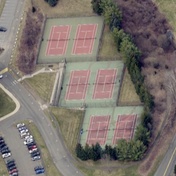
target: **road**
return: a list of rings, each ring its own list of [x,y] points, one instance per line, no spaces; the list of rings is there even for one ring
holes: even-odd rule
[[[11,57],[12,51],[12,50],[14,47],[16,41],[15,41],[20,22],[23,15],[24,0],[6,0],[6,4],[5,5],[1,16],[0,17],[0,26],[6,27],[8,31],[4,32],[0,32],[0,47],[3,47],[5,50],[2,56],[4,57],[0,57],[0,67],[2,70],[2,66],[3,64],[3,68],[7,66],[8,66]]]
[[[172,176],[174,171],[174,167],[176,164],[176,136],[174,136],[174,137],[168,149],[168,150],[165,155],[163,159],[160,164],[160,165],[157,170],[154,176]]]
[[[79,171],[77,169],[72,163],[74,160],[68,151],[65,147],[62,141],[63,141],[61,135],[57,133],[55,129],[52,125],[51,122],[47,116],[43,112],[38,102],[30,94],[24,87],[24,86],[17,82],[10,74],[11,73],[6,73],[3,79],[0,80],[0,83],[7,89],[17,98],[20,103],[20,109],[17,113],[10,117],[0,123],[0,128],[2,132],[8,128],[16,122],[20,120],[29,119],[33,121],[37,126],[46,144],[56,166],[63,176],[82,176],[83,174]],[[1,67],[6,67],[10,61],[10,58],[15,41],[16,35],[20,21],[22,10],[24,0],[13,0],[14,3],[12,8],[10,4],[12,2],[11,0],[7,0],[7,5],[4,7],[8,9],[9,5],[12,11],[13,8],[15,9],[12,14],[8,15],[6,10],[3,11],[2,17],[6,19],[3,20],[11,21],[5,27],[9,28],[8,33],[4,34],[6,36],[0,38],[1,45],[6,49],[4,53],[0,56],[0,63]]]

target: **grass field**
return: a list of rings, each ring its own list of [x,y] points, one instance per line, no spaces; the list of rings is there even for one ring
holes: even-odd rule
[[[33,78],[29,78],[24,81],[28,81],[26,82],[30,84],[30,85],[40,97],[41,98],[46,102],[49,102],[53,87],[55,78],[55,73],[41,73],[37,75],[36,74]]]
[[[12,99],[1,89],[0,90],[0,117],[4,117],[3,116],[8,114],[12,112],[15,108],[16,106]]]
[[[3,176],[8,176],[9,175],[4,161],[2,157],[0,155],[0,175]]]
[[[176,4],[175,0],[153,0],[153,1],[159,8],[161,12],[165,15],[168,20],[174,31],[174,34],[176,38],[176,13],[175,15],[176,8]]]
[[[108,176],[106,175],[111,176],[140,176],[137,174],[137,170],[138,166],[137,165],[133,166],[126,167],[122,166],[122,168],[116,169],[111,169],[111,167],[109,164],[108,167],[106,166],[107,169],[101,168],[103,169],[96,169],[94,166],[89,168],[90,169],[85,169],[85,167],[78,166],[78,167],[82,172],[86,174],[86,176]]]
[[[125,71],[123,80],[122,85],[120,92],[120,94],[118,104],[121,105],[140,105],[141,103],[139,97],[136,92],[135,89],[135,88],[132,82],[129,74],[128,73],[127,68]]]
[[[100,48],[98,56],[98,60],[100,61],[121,60],[121,56],[119,52],[118,52],[114,42],[113,37],[108,27],[109,26],[105,26],[102,37],[102,40],[100,44]]]
[[[58,170],[54,164],[52,159],[47,148],[45,143],[42,137],[37,128],[33,122],[26,121],[24,122],[29,129],[31,133],[34,137],[34,140],[35,138],[37,144],[39,147],[41,153],[42,161],[44,165],[46,172],[46,176],[61,176],[61,175]]]
[[[84,115],[84,111],[79,110],[75,110],[59,108],[54,108],[54,107],[50,109],[53,115],[55,116],[58,123],[64,139],[67,146],[71,151],[74,155],[75,151],[76,145],[77,144],[79,139],[78,139],[80,131],[81,128]]]
[[[59,0],[58,4],[54,7],[55,8],[49,6],[46,2],[42,2],[41,4],[41,0],[33,0],[33,4],[35,7],[39,7],[43,12],[43,13],[47,15],[47,17],[64,17],[81,16],[90,16],[95,15],[92,10],[91,5],[91,0]]]

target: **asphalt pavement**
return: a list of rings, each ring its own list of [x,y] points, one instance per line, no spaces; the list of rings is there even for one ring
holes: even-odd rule
[[[155,173],[155,175],[153,176],[172,176],[174,171],[174,167],[176,164],[176,137],[175,135],[164,157],[160,164],[160,165]]]

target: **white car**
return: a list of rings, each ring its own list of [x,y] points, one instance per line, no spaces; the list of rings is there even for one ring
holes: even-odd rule
[[[4,78],[3,77],[3,75],[0,75],[0,79]]]
[[[23,132],[25,133],[20,133],[20,137],[22,138],[31,134],[27,132]]]
[[[23,130],[26,130],[28,128],[25,126],[21,127],[18,128],[19,132]]]
[[[20,123],[15,126],[18,128],[25,126],[25,124],[24,123]]]
[[[32,159],[33,161],[40,160],[40,155],[32,157]]]
[[[32,135],[28,135],[24,137],[24,140],[33,139],[33,136]]]
[[[32,139],[30,138],[24,141],[25,146],[26,145],[31,143],[34,142],[33,137]]]
[[[6,153],[2,154],[2,158],[6,158],[11,156],[11,155],[10,151],[9,153]]]
[[[27,129],[21,129],[23,130],[19,131],[21,134],[24,133],[26,133],[30,131],[26,128]]]

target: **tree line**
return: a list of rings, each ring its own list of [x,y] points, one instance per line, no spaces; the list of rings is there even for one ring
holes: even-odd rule
[[[37,57],[38,44],[40,39],[42,25],[44,20],[44,17],[42,13],[38,11],[36,11],[34,12],[31,8],[27,13],[26,21],[23,32],[22,33],[21,42],[20,40],[19,54],[17,62],[19,70],[26,74],[28,74],[32,72],[35,68],[36,61]],[[35,16],[34,14],[35,12]]]
[[[118,7],[110,0],[91,0],[93,11],[99,15],[103,15],[106,23],[111,31],[116,45],[117,50],[123,55],[123,59],[126,66],[130,75],[132,81],[135,86],[135,89],[140,98],[141,102],[143,102],[144,106],[144,110],[141,116],[141,123],[137,127],[135,131],[135,135],[133,140],[127,141],[123,139],[119,140],[117,144],[114,148],[110,146],[105,146],[105,150],[101,150],[101,156],[106,155],[113,159],[124,160],[134,160],[134,161],[142,159],[150,141],[152,129],[152,117],[151,113],[154,107],[154,102],[152,96],[147,89],[144,83],[144,77],[141,73],[141,69],[142,65],[140,61],[141,56],[141,52],[134,43],[132,38],[129,34],[125,33],[121,26],[122,14]],[[76,153],[79,158],[85,160],[85,158],[94,160],[94,157],[89,157],[93,155],[88,155],[87,149],[91,150],[96,146],[87,146],[83,147],[79,143],[76,148]],[[81,155],[77,149],[78,147],[80,147]]]

